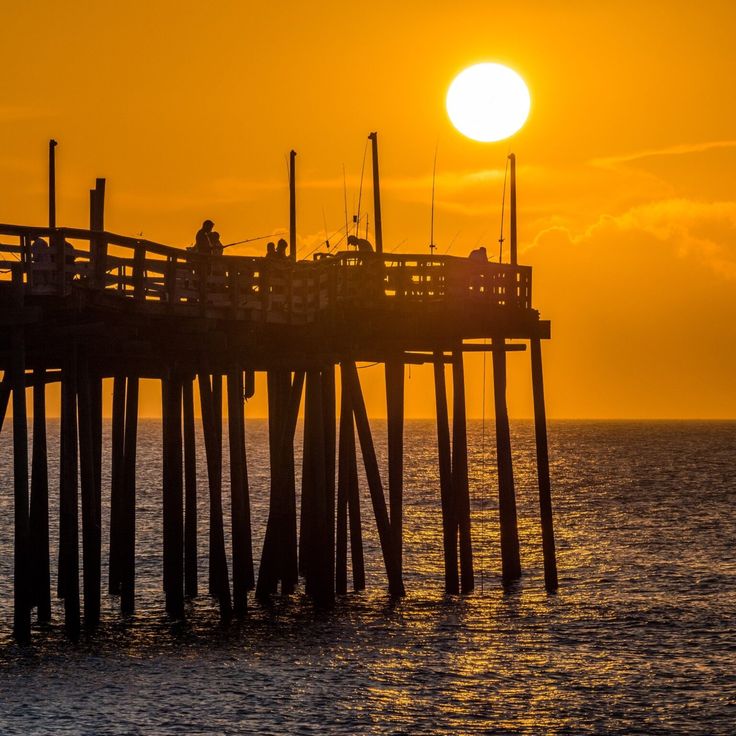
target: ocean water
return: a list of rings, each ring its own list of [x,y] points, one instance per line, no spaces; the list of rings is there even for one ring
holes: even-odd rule
[[[0,438],[0,734],[637,734],[736,734],[736,422],[551,422],[549,433],[560,586],[557,595],[544,592],[532,424],[516,421],[512,429],[524,577],[512,591],[501,587],[493,423],[469,422],[469,442],[476,591],[464,598],[443,595],[441,531],[435,436],[432,422],[412,421],[406,425],[405,498],[405,599],[393,604],[388,598],[370,504],[361,478],[368,590],[341,598],[332,612],[316,611],[301,592],[264,608],[251,599],[248,616],[225,627],[219,623],[215,604],[205,594],[189,606],[186,624],[171,624],[164,615],[161,588],[161,479],[159,422],[145,421],[140,426],[138,476],[137,613],[125,620],[117,612],[117,599],[104,595],[101,630],[74,645],[65,640],[58,601],[50,627],[35,627],[32,647],[20,648],[12,642],[12,501],[10,435],[7,425]],[[266,424],[254,419],[247,427],[255,551],[257,556],[264,532],[268,485]],[[204,455],[200,436],[200,588],[206,590],[206,493]],[[49,426],[52,497],[56,476],[58,424]],[[385,462],[385,422],[372,422],[381,462]],[[56,538],[56,518],[52,511],[52,536]]]

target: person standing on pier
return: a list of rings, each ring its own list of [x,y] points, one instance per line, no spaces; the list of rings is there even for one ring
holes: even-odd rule
[[[203,254],[211,254],[213,251],[212,230],[213,232],[214,222],[208,219],[204,221],[202,226],[195,236],[195,240],[194,251]]]

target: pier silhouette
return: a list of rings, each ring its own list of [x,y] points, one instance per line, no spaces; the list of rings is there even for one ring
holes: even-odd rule
[[[135,609],[136,467],[139,381],[160,380],[163,439],[163,583],[168,615],[184,618],[186,597],[198,596],[194,382],[198,383],[207,468],[210,516],[208,593],[217,599],[223,618],[246,611],[250,590],[258,599],[293,592],[302,578],[305,592],[323,607],[348,590],[348,568],[356,591],[365,587],[362,528],[367,516],[358,499],[359,444],[390,595],[405,595],[402,571],[404,383],[406,365],[427,363],[434,366],[439,471],[438,512],[442,517],[446,592],[469,593],[474,586],[465,408],[464,352],[490,351],[493,363],[502,575],[507,585],[520,577],[521,570],[506,389],[506,352],[530,349],[546,588],[557,587],[540,341],[550,337],[550,325],[532,306],[532,268],[517,264],[515,204],[513,200],[510,263],[491,263],[452,256],[383,253],[377,178],[377,140],[374,146],[376,252],[350,250],[297,262],[292,152],[290,257],[285,259],[202,254],[104,230],[104,179],[90,193],[90,229],[56,227],[55,214],[48,227],[0,225],[0,265],[11,277],[0,281],[0,370],[0,428],[12,398],[15,518],[14,635],[21,643],[30,640],[32,608],[42,622],[51,618],[49,490],[46,444],[46,386],[61,383],[61,437],[59,477],[59,562],[56,594],[63,599],[66,630],[71,638],[99,623],[103,565],[101,542],[103,452],[110,456],[110,547],[107,588],[127,614]],[[253,394],[256,371],[267,375],[270,467],[269,513],[258,573],[254,568],[243,401]],[[388,440],[388,477],[381,476],[356,363],[367,361],[385,366]],[[229,462],[232,548],[228,557],[223,526],[223,463]],[[112,381],[112,434],[108,448],[102,442],[102,381]],[[297,510],[294,436],[303,402],[301,501]],[[26,393],[33,392],[32,450],[29,464]],[[445,383],[445,365],[452,367],[452,422]],[[222,420],[224,393],[227,401],[228,445],[223,453]],[[80,527],[82,587],[80,592]]]

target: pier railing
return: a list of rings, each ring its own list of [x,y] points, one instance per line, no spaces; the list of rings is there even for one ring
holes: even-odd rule
[[[0,224],[0,280],[7,280],[12,271],[26,294],[37,296],[66,296],[75,288],[94,289],[135,301],[154,301],[173,306],[186,304],[203,308],[220,307],[259,313],[265,319],[313,318],[320,312],[340,304],[394,304],[414,302],[469,302],[520,310],[531,309],[531,267],[482,262],[451,256],[361,253],[349,251],[297,262],[279,258],[205,255],[144,240],[109,233],[69,228],[37,228]]]

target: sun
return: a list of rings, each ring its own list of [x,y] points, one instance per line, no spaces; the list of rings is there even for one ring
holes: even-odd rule
[[[482,63],[467,68],[456,77],[451,84],[446,97],[446,106],[449,117],[456,129],[464,135],[472,139],[483,142],[493,142],[507,138],[519,130],[524,124],[528,116],[531,102],[528,89],[523,79],[512,69],[496,63]]]

